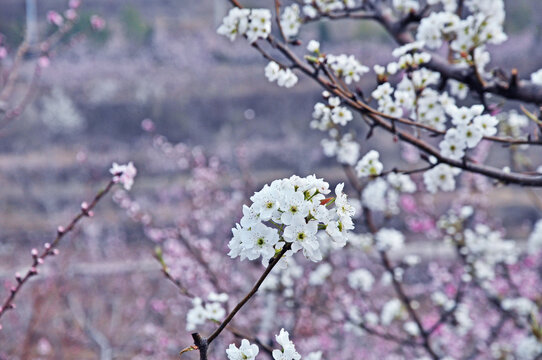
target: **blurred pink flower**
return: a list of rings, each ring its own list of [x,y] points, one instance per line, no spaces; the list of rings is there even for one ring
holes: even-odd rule
[[[60,27],[61,26],[63,25],[64,21],[63,17],[58,12],[54,11],[48,11],[47,15],[47,19],[49,23],[53,24]]]
[[[400,203],[402,208],[407,212],[412,213],[416,211],[417,207],[416,202],[414,197],[410,195],[402,195],[400,199]]]
[[[71,9],[75,9],[79,7],[81,4],[81,0],[70,0],[69,2],[69,6]]]
[[[64,14],[67,19],[72,21],[76,19],[77,17],[77,12],[73,9],[67,9]]]
[[[155,130],[155,126],[153,121],[151,119],[147,118],[142,121],[141,126],[144,131],[151,132]]]
[[[100,31],[104,29],[106,25],[106,23],[104,19],[98,15],[92,15],[90,19],[90,22],[93,29],[97,31]]]
[[[45,56],[41,56],[38,60],[38,65],[42,68],[46,68],[50,66],[50,61],[49,57]]]

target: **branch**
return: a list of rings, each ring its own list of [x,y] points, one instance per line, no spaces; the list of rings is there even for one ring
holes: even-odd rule
[[[43,264],[45,258],[58,254],[58,250],[57,247],[62,239],[75,228],[76,224],[85,217],[90,217],[94,215],[92,211],[97,204],[111,189],[117,182],[115,179],[111,179],[104,189],[98,192],[90,204],[84,202],[82,203],[80,212],[76,215],[66,227],[59,226],[56,238],[50,243],[46,243],[41,254],[39,254],[37,249],[33,249],[32,252],[33,261],[31,266],[23,277],[17,274],[16,275],[17,285],[10,289],[10,293],[4,301],[0,309],[0,319],[7,311],[15,308],[13,301],[25,283],[32,277],[38,274],[38,267]]]
[[[235,307],[230,314],[226,317],[215,331],[207,338],[203,338],[197,333],[192,334],[196,348],[200,353],[200,360],[207,360],[207,355],[208,345],[212,343],[212,341],[218,337],[244,305],[254,296],[263,282],[283,256],[291,247],[291,243],[287,243],[283,248],[272,260],[251,290],[247,294]],[[181,354],[189,349],[190,347],[182,351]]]

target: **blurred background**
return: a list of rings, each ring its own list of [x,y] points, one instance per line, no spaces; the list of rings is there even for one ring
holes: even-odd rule
[[[236,205],[270,179],[315,173],[333,183],[344,181],[343,172],[333,159],[325,159],[320,147],[321,134],[308,128],[313,106],[320,98],[320,88],[302,76],[298,85],[286,90],[268,82],[262,73],[266,62],[242,40],[232,43],[214,33],[230,5],[226,0],[179,1],[175,0],[84,0],[75,27],[50,54],[50,62],[36,86],[33,100],[21,115],[0,129],[0,299],[5,297],[17,271],[21,271],[31,262],[30,249],[51,240],[58,225],[66,224],[77,211],[82,200],[89,200],[107,180],[110,163],[133,161],[139,171],[131,196],[138,199],[137,206],[151,211],[160,227],[182,223],[184,201],[195,186],[193,170],[199,166],[213,168],[217,183],[230,191]],[[61,256],[48,261],[41,275],[22,291],[17,310],[5,315],[0,333],[0,359],[126,359],[147,354],[154,359],[156,343],[168,350],[163,358],[174,357],[179,347],[190,341],[184,329],[184,313],[163,312],[165,302],[177,296],[174,288],[164,280],[157,262],[152,257],[154,243],[136,215],[140,209],[125,205],[120,207],[109,196],[97,207],[95,218],[88,220],[60,246]],[[542,34],[542,4],[536,0],[508,1],[506,29],[510,39],[494,51],[491,66],[520,69],[521,79],[541,67],[542,49],[536,45]],[[367,66],[391,60],[392,41],[375,23],[344,21],[315,24],[303,28],[303,39],[320,39],[328,53],[352,53]],[[67,0],[0,0],[0,32],[9,55],[3,62],[6,70],[30,23],[29,41],[40,41],[54,30],[47,20],[47,11],[65,11]],[[538,213],[528,193],[505,187],[492,201],[495,215],[502,216],[504,225],[514,225],[519,235],[525,234]],[[33,74],[37,54],[27,54],[14,92],[15,99],[23,94]],[[402,149],[381,134],[370,140],[391,145],[378,148],[393,165]],[[239,218],[239,208],[210,233],[221,237],[224,252],[229,230]],[[97,31],[88,24],[94,13],[105,19],[105,27]],[[360,85],[368,91],[374,83],[369,75]],[[254,6],[269,6],[267,1],[251,1]]]

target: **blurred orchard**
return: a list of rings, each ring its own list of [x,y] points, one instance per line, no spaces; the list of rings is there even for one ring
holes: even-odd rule
[[[172,359],[285,360],[364,359],[474,359],[529,360],[542,358],[542,59],[542,3],[536,0],[219,0],[185,1],[103,0],[1,0],[0,11],[0,359]]]

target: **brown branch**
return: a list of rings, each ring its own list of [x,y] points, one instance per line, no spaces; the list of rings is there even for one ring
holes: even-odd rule
[[[194,344],[200,352],[200,360],[207,359],[207,355],[208,345],[212,343],[228,325],[245,304],[255,295],[261,285],[276,265],[282,258],[285,253],[291,248],[291,243],[287,243],[279,253],[274,257],[256,283],[243,299],[239,302],[226,318],[222,321],[217,329],[207,338],[203,338],[197,333],[192,334],[194,340]]]
[[[288,40],[284,33],[283,28],[281,23],[280,14],[280,5],[281,5],[279,0],[274,0],[276,15],[276,22],[278,26],[280,34],[282,38],[285,43],[288,43]]]
[[[73,230],[78,222],[85,217],[89,217],[93,215],[92,211],[97,204],[111,189],[116,184],[116,180],[111,179],[104,189],[98,192],[90,204],[84,203],[82,204],[80,212],[76,215],[66,227],[59,227],[56,238],[50,243],[46,243],[41,254],[35,249],[32,250],[33,261],[31,266],[23,277],[17,276],[16,279],[18,284],[11,288],[10,293],[4,301],[2,306],[0,308],[0,319],[7,311],[15,308],[13,301],[25,283],[32,277],[38,274],[38,267],[43,264],[45,258],[52,256],[57,254],[58,250],[56,249],[59,243],[65,236],[67,234]]]
[[[391,277],[393,286],[396,293],[406,308],[408,313],[411,318],[416,324],[423,342],[423,346],[432,359],[439,359],[439,357],[432,348],[430,341],[430,333],[424,328],[420,318],[417,313],[412,306],[410,297],[406,293],[403,288],[401,283],[398,281],[394,275],[394,269],[388,256],[384,250],[379,252],[382,264]],[[367,215],[370,216],[370,210]]]

